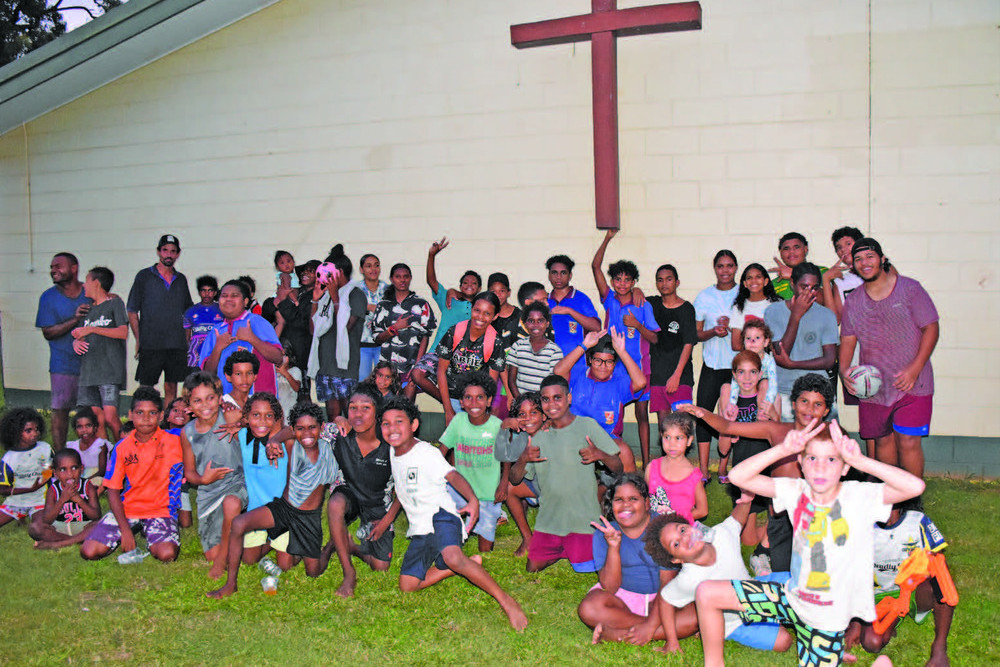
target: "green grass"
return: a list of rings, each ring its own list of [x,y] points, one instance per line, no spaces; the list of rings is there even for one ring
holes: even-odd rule
[[[683,655],[666,657],[646,647],[589,644],[590,632],[576,617],[576,606],[597,578],[576,574],[563,562],[538,575],[524,572],[524,561],[511,555],[519,539],[513,525],[500,527],[496,550],[484,558],[484,566],[523,606],[531,622],[525,634],[512,633],[494,600],[455,577],[425,591],[403,595],[396,588],[399,564],[406,547],[404,519],[399,519],[392,570],[377,574],[360,567],[356,598],[345,601],[333,595],[342,578],[336,561],[320,579],[308,579],[300,567],[282,576],[278,594],[272,598],[261,593],[258,569],[242,567],[237,595],[220,602],[205,598],[205,591],[217,586],[209,580],[194,528],[182,530],[182,557],[170,565],[148,560],[135,566],[119,566],[114,557],[95,563],[81,561],[75,548],[56,552],[35,552],[23,527],[8,525],[0,530],[0,627],[4,628],[3,665],[102,663],[167,664],[477,664],[538,666],[575,664],[702,665],[700,641],[682,640]],[[1000,483],[931,479],[925,499],[926,510],[949,539],[948,561],[961,596],[951,635],[950,654],[954,665],[1000,665],[997,629],[1000,625],[1000,533],[994,526],[1000,511]],[[933,634],[931,621],[920,627],[907,620],[886,653],[899,665],[923,665]],[[762,653],[727,643],[726,654],[730,666],[795,665],[794,655]],[[716,484],[710,486],[711,523],[723,519],[727,502]],[[863,654],[859,664],[870,665],[873,658]]]

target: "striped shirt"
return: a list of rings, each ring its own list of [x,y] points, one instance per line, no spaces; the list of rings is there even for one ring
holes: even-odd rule
[[[315,463],[310,460],[301,444],[297,441],[293,444],[290,460],[290,471],[287,490],[287,499],[290,504],[298,508],[302,505],[317,487],[332,484],[337,476],[338,466],[333,451],[331,443],[321,439],[318,443],[318,457]]]
[[[517,367],[516,386],[519,392],[538,391],[541,381],[553,372],[554,367],[564,356],[562,350],[554,342],[548,341],[544,347],[536,354],[529,339],[525,338],[519,340],[512,345],[508,353],[507,363],[512,366]]]

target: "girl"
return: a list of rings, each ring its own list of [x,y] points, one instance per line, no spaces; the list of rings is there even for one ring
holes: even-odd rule
[[[511,292],[509,279],[506,274],[498,272],[489,275],[487,282],[487,289],[497,297],[500,303],[500,307],[492,325],[501,338],[505,349],[509,349],[518,338],[518,332],[520,328],[521,310],[508,302]],[[491,407],[491,413],[502,420],[508,416],[508,397],[513,395],[508,368],[501,375],[502,387],[497,393]]]
[[[546,419],[541,407],[541,395],[537,392],[525,392],[516,397],[511,407],[512,416],[504,421],[496,441],[494,452],[497,459],[502,463],[511,463],[516,462],[533,435],[541,429]],[[514,553],[517,558],[526,555],[532,532],[527,522],[526,511],[528,503],[537,507],[537,492],[531,480],[527,479],[515,485],[508,482],[506,505],[523,540]]]
[[[731,344],[734,351],[742,350],[742,330],[746,323],[753,321],[763,322],[764,312],[770,304],[780,300],[769,277],[765,268],[756,262],[747,266],[740,279],[740,286],[731,311],[729,323],[731,334]]]
[[[247,497],[240,453],[227,437],[220,437],[216,430],[226,425],[226,419],[220,409],[221,387],[218,379],[206,372],[195,372],[184,381],[184,391],[194,418],[183,428],[181,437],[185,479],[197,488],[198,530],[205,558],[213,563],[208,575],[218,579],[226,570],[230,528],[233,519],[241,513],[247,502]]]
[[[759,381],[751,392],[756,401],[754,421],[758,419],[780,421],[781,408],[777,388],[776,368],[773,356],[769,353],[771,337],[770,328],[761,321],[752,320],[746,323],[743,329],[743,350],[755,353],[760,361],[757,370]],[[750,395],[739,384],[737,377],[737,365],[734,357],[732,382],[722,388],[719,403],[719,413],[729,420],[737,420],[738,404],[741,399],[746,403]],[[719,442],[720,461],[718,474],[720,484],[728,484],[727,470],[728,452],[732,443],[723,441],[729,437],[720,435]]]
[[[391,285],[386,288],[374,314],[372,329],[375,342],[381,345],[381,359],[391,364],[405,385],[405,396],[412,401],[416,395],[417,383],[409,381],[410,372],[418,361],[427,351],[431,333],[437,326],[436,318],[427,301],[410,290],[412,275],[410,268],[406,264],[398,263],[393,266],[390,273]]]
[[[402,389],[399,376],[392,364],[387,361],[381,360],[374,367],[373,371],[363,382],[374,386],[382,397],[383,402],[402,395]]]
[[[281,364],[276,368],[277,374],[277,394],[283,410],[287,412],[297,402],[299,393],[302,388],[302,372],[298,366],[293,347],[287,339],[282,339],[281,343],[285,354]]]
[[[650,410],[656,413],[661,424],[666,416],[673,410],[673,405],[692,401],[694,384],[692,358],[693,347],[698,341],[695,308],[676,293],[679,283],[676,268],[670,264],[664,264],[656,270],[656,288],[662,298],[651,301],[654,317],[660,328],[657,344],[651,346]]]
[[[180,436],[183,428],[191,419],[186,398],[181,396],[171,400],[164,412],[165,417],[161,424],[161,428],[171,434]],[[193,525],[193,519],[190,496],[191,485],[186,481],[181,486],[180,500],[181,504],[178,513],[178,522],[181,528],[187,528]],[[125,437],[124,431],[121,438]]]
[[[473,299],[470,319],[452,326],[441,339],[436,352],[439,358],[437,369],[438,389],[442,398],[446,425],[450,423],[460,405],[461,392],[459,388],[459,378],[468,372],[486,369],[495,382],[506,367],[506,357],[502,339],[491,326],[500,308],[500,302],[492,292],[482,292]]]
[[[353,285],[361,289],[367,300],[367,313],[362,325],[359,371],[357,377],[360,382],[368,377],[380,355],[380,348],[373,335],[372,329],[376,308],[389,284],[380,279],[381,266],[379,258],[375,254],[367,253],[362,256],[359,265],[362,275],[362,280],[353,281]]]
[[[266,392],[257,392],[248,399],[243,409],[243,422],[249,426],[239,431],[238,438],[247,492],[247,511],[255,510],[282,494],[286,482],[288,458],[284,457],[269,460],[266,453],[267,441],[282,430],[284,414],[278,398]],[[293,563],[292,557],[286,552],[288,539],[287,533],[269,541],[266,529],[247,533],[244,537],[242,562],[246,564],[261,563],[261,569],[273,576],[284,569],[289,569]],[[272,548],[277,551],[278,565],[269,559],[261,560],[265,553]]]
[[[738,266],[734,253],[729,250],[719,250],[712,261],[717,281],[715,285],[702,290],[695,299],[696,323],[698,339],[702,342],[703,362],[697,389],[697,405],[710,411],[715,409],[722,386],[730,381],[731,375],[730,367],[734,352],[731,347],[729,327],[729,321],[733,303],[738,291],[734,277]],[[708,467],[711,441],[714,433],[699,422],[697,429],[699,463],[704,483],[710,480]]]
[[[578,615],[587,626],[593,628],[593,642],[626,640],[641,645],[653,639],[664,639],[665,635],[660,624],[658,592],[672,577],[674,572],[657,566],[644,547],[646,530],[650,520],[650,497],[646,483],[638,473],[626,473],[617,477],[605,492],[603,504],[604,516],[591,524],[596,528],[593,539],[594,562],[599,566],[599,581],[588,593],[579,605]]]
[[[44,508],[45,500],[45,483],[51,476],[52,451],[50,445],[40,439],[44,432],[44,420],[36,410],[29,408],[14,408],[7,411],[0,422],[0,443],[7,450],[0,463],[0,495],[8,496],[0,507],[0,526],[28,517]]]
[[[706,517],[708,511],[707,498],[700,472],[684,455],[694,441],[695,429],[693,420],[685,414],[671,413],[665,417],[660,427],[661,443],[665,456],[651,461],[646,471],[646,480],[649,486],[653,511],[658,514],[674,512],[690,521]]]
[[[107,458],[111,445],[107,440],[97,437],[98,418],[91,406],[78,407],[73,419],[73,428],[80,439],[68,442],[66,446],[77,451],[80,455],[84,480],[93,482],[99,492],[106,469]]]

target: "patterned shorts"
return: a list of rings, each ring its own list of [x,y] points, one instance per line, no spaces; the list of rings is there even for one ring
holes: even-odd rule
[[[845,632],[832,632],[819,630],[804,623],[789,603],[782,584],[751,580],[735,580],[731,583],[744,610],[738,614],[746,624],[777,621],[793,630],[796,637],[799,667],[824,667],[830,665],[839,665],[843,654]]]
[[[179,545],[180,539],[176,520],[170,517],[146,519],[130,519],[129,524],[134,531],[137,527],[141,527],[149,545],[165,542],[170,542]],[[115,515],[109,511],[100,520],[89,535],[87,540],[98,542],[112,549],[118,548],[122,536]]]
[[[325,375],[317,375],[315,379],[316,381],[316,392],[317,400],[321,402],[334,399],[341,400],[348,400],[359,382],[355,379]]]

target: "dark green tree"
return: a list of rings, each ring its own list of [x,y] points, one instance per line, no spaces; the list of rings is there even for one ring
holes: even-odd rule
[[[0,0],[0,66],[4,65],[66,33],[64,16],[71,12],[85,12],[92,18],[99,16],[108,10],[121,4],[123,0],[94,0],[96,9],[80,4],[76,4],[75,0]]]

